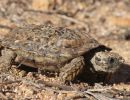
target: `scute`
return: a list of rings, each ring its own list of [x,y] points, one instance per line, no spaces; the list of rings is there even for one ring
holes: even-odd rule
[[[38,55],[42,57],[46,57],[52,59],[54,59],[59,62],[57,63],[62,63],[83,54],[88,51],[101,45],[94,39],[86,33],[85,32],[81,32],[77,30],[71,30],[66,28],[60,27],[55,27],[51,25],[31,25],[21,28],[17,28],[15,29],[9,34],[2,39],[0,40],[3,47],[9,48],[13,50],[17,50],[24,51],[29,53],[33,53],[34,55]]]

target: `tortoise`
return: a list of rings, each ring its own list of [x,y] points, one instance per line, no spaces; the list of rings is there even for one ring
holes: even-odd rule
[[[0,59],[1,65],[0,70],[4,70],[2,72],[7,71],[11,68],[11,64],[12,65],[17,62],[17,63],[32,67],[37,68],[40,73],[48,71],[51,72],[57,72],[59,77],[63,82],[68,81],[74,80],[75,77],[81,73],[84,67],[89,67],[89,63],[91,63],[95,71],[110,72],[115,72],[119,67],[122,62],[123,64],[123,58],[118,54],[113,52],[109,49],[100,43],[89,35],[84,31],[74,30],[62,27],[58,27],[50,24],[45,24],[41,25],[26,25],[28,26],[14,28],[11,32],[3,37],[0,38],[1,55]]]

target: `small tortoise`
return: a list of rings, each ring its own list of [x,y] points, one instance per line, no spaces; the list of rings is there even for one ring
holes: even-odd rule
[[[106,48],[102,50],[101,48],[106,46],[104,46],[99,43],[85,32],[81,32],[77,30],[71,30],[66,28],[53,26],[54,25],[28,25],[28,26],[20,28],[16,28],[9,34],[8,34],[2,38],[0,38],[1,55],[0,59],[1,65],[1,70],[3,69],[7,71],[10,69],[12,64],[17,62],[17,63],[32,67],[38,68],[38,71],[42,72],[47,71],[51,71],[59,73],[59,78],[63,81],[69,80],[69,81],[74,79],[82,70],[84,67],[88,67],[87,62],[91,63],[93,65],[93,69],[96,71],[111,72],[115,72],[119,67],[122,62],[122,57],[115,53],[111,52],[107,49]]]

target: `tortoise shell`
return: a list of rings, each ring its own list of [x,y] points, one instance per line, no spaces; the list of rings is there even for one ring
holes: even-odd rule
[[[0,43],[2,47],[10,49],[16,52],[19,56],[27,59],[31,61],[32,60],[36,62],[42,62],[42,64],[47,65],[61,65],[74,58],[80,56],[89,51],[100,46],[102,44],[100,44],[93,38],[86,33],[78,30],[73,30],[61,27],[57,27],[52,25],[28,25],[28,26],[20,28],[15,28],[11,33],[6,35],[4,38],[0,39]]]

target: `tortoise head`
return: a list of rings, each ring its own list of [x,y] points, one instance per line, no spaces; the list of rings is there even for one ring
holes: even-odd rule
[[[124,60],[119,54],[107,51],[103,52],[97,52],[91,60],[91,64],[92,63],[95,70],[95,71],[112,72],[112,73],[116,71],[124,61]]]

